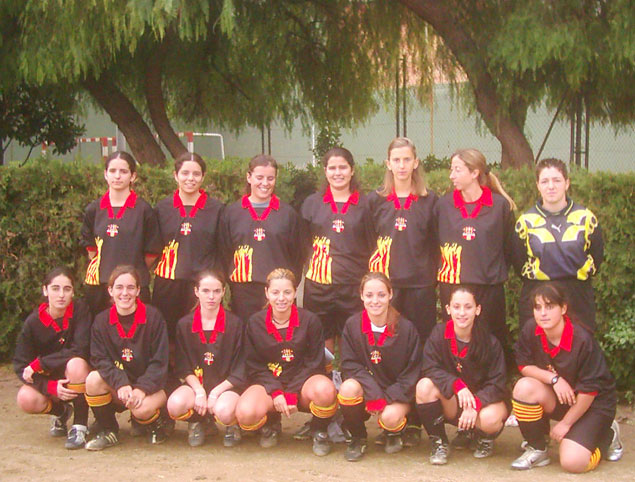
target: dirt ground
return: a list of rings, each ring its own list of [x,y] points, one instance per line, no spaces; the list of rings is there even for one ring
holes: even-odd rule
[[[371,443],[365,458],[357,463],[347,463],[343,457],[345,446],[338,443],[328,457],[318,458],[311,453],[310,442],[296,442],[290,435],[307,419],[307,415],[299,414],[283,422],[283,436],[278,448],[261,450],[255,437],[245,438],[240,446],[232,449],[223,448],[220,437],[209,438],[202,448],[190,448],[187,444],[186,424],[180,421],[173,436],[161,446],[150,446],[142,439],[130,438],[127,412],[121,415],[120,445],[102,452],[70,451],[63,448],[64,439],[53,439],[48,435],[49,417],[27,415],[17,409],[14,399],[20,384],[8,365],[0,368],[0,480],[105,480],[197,480],[220,481],[247,480],[261,481],[336,480],[400,480],[469,481],[473,480],[492,481],[507,480],[536,482],[536,477],[545,479],[635,481],[635,414],[629,409],[620,406],[618,416],[626,448],[624,458],[618,463],[602,462],[596,471],[580,476],[564,474],[557,465],[557,449],[551,448],[552,465],[527,472],[512,471],[508,465],[519,454],[520,434],[517,428],[507,428],[497,441],[494,456],[485,460],[475,460],[469,452],[453,452],[447,466],[431,466],[427,460],[429,447],[427,441],[416,448],[406,449],[395,455],[386,455],[381,448]],[[370,440],[378,433],[377,425],[371,419],[368,423]]]

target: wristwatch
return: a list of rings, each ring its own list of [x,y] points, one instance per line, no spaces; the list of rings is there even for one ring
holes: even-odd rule
[[[558,381],[560,377],[558,376],[560,375],[555,375],[551,380],[551,385],[555,385]]]

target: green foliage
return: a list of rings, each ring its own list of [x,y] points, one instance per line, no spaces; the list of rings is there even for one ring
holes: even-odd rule
[[[332,123],[327,123],[320,127],[316,139],[316,143],[312,151],[315,157],[319,160],[321,160],[328,150],[334,147],[342,147],[341,138],[341,132],[339,127]]]
[[[10,357],[21,322],[37,303],[40,295],[39,284],[45,273],[55,265],[64,264],[74,268],[78,280],[82,280],[86,265],[85,256],[78,246],[79,233],[84,206],[105,192],[102,166],[80,162],[65,164],[55,160],[47,162],[41,160],[22,168],[7,166],[0,169],[0,360]],[[635,359],[635,298],[632,294],[634,229],[629,211],[633,203],[634,174],[588,173],[576,170],[571,177],[573,198],[593,211],[601,222],[605,243],[605,260],[594,282],[597,306],[598,336],[621,390],[633,389]],[[247,159],[232,158],[224,160],[209,160],[204,188],[215,197],[226,203],[236,200],[244,193]],[[280,167],[276,190],[280,198],[298,208],[306,196],[315,191],[323,181],[322,167],[299,168],[290,164]],[[135,190],[152,204],[173,192],[176,186],[170,167],[159,169],[144,165],[140,168]],[[496,172],[504,186],[522,211],[530,207],[537,197],[533,173],[528,169]],[[365,193],[382,185],[385,166],[369,159],[355,167]],[[440,195],[450,191],[446,160],[428,158],[423,164],[445,166],[425,174],[427,186]],[[521,280],[513,273],[507,285],[508,322],[513,333],[517,332],[517,302]],[[78,293],[83,290],[78,282]]]

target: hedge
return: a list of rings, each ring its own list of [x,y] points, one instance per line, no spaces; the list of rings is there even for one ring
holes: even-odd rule
[[[101,166],[79,161],[73,163],[39,160],[21,168],[13,165],[0,167],[0,361],[10,359],[17,334],[24,319],[39,301],[40,281],[50,267],[60,264],[70,265],[82,280],[87,258],[78,246],[82,213],[86,204],[103,193],[106,187]],[[635,348],[635,296],[633,292],[633,242],[635,235],[630,209],[632,205],[635,174],[590,173],[579,171],[572,173],[571,192],[574,199],[590,208],[600,220],[605,240],[605,261],[594,283],[598,308],[598,336],[621,390],[632,391],[634,384]],[[204,188],[224,203],[238,199],[244,189],[246,159],[229,159],[222,161],[209,159]],[[287,165],[280,168],[277,189],[278,196],[296,207],[323,182],[322,169],[311,167],[303,168]],[[175,187],[171,169],[141,166],[135,190],[152,204],[173,191]],[[522,211],[534,203],[537,195],[532,171],[526,169],[500,171],[499,177]],[[450,189],[447,170],[438,168],[448,164],[447,160],[425,159],[424,166],[437,169],[427,172],[426,180],[430,188],[441,195]],[[356,169],[364,189],[368,191],[382,183],[384,165],[368,160]],[[508,322],[513,334],[517,331],[516,301],[520,285],[518,277],[512,273],[508,286]]]

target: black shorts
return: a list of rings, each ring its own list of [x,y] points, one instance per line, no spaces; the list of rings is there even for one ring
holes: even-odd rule
[[[341,335],[345,323],[348,318],[354,314],[362,311],[363,306],[357,285],[329,285],[317,283],[305,278],[303,305],[304,308],[312,312],[318,316],[322,323],[325,339],[331,339]]]
[[[393,297],[391,301],[392,306],[406,318],[413,323],[419,334],[421,343],[423,345],[436,324],[437,319],[436,292],[435,286],[409,288],[403,287],[393,287]]]
[[[253,314],[264,309],[267,303],[265,295],[265,283],[249,282],[251,283],[230,283],[231,295],[231,311],[244,321],[243,322],[247,323]]]
[[[111,307],[112,303],[107,284],[102,284],[98,285],[84,285],[85,298],[90,308],[93,317],[99,313]],[[150,291],[148,286],[143,286],[141,288],[139,297],[143,303],[149,304],[151,301]]]
[[[197,300],[194,293],[194,282],[190,280],[170,280],[156,276],[152,296],[152,303],[162,314],[166,322],[170,341],[175,341],[175,336],[176,324],[182,317],[191,312],[196,304]]]
[[[612,439],[612,434],[611,425],[615,415],[609,415],[593,408],[589,408],[574,424],[564,438],[571,440],[583,446],[592,453],[596,448],[600,448],[601,453],[604,455]],[[561,420],[570,408],[569,405],[557,403],[556,407],[552,413],[547,415],[554,420]]]

